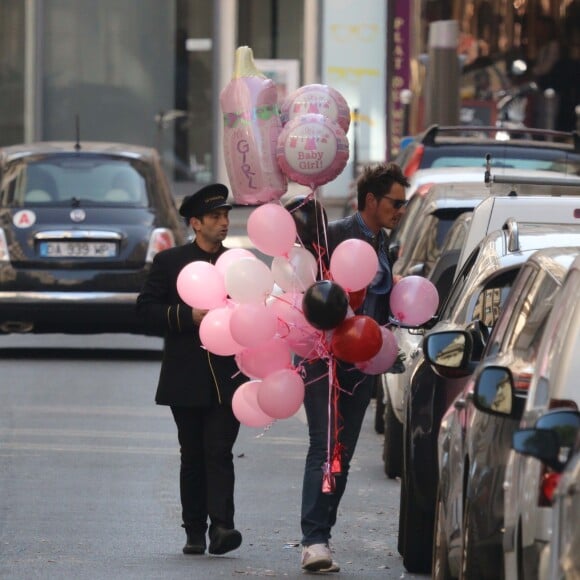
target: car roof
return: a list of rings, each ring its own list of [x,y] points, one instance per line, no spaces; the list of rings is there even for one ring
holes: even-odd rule
[[[410,185],[407,189],[407,195],[413,194],[418,188],[427,184],[454,183],[485,183],[486,168],[483,164],[481,167],[454,167],[432,168],[419,169],[414,173],[410,179]],[[508,168],[509,167],[494,167],[492,162],[492,176],[512,176],[515,184],[518,178],[522,180],[533,178],[551,180],[557,180],[566,181],[572,177],[577,178],[577,176],[571,176],[565,173],[552,171]],[[509,186],[506,184],[500,184],[506,187],[499,187],[500,183],[493,183],[494,190],[499,193],[509,191]]]
[[[93,141],[81,142],[77,148],[76,142],[56,141],[46,141],[27,144],[19,144],[0,148],[0,159],[4,162],[9,162],[24,157],[39,155],[60,154],[98,154],[111,155],[130,158],[134,159],[139,158],[150,161],[154,158],[158,157],[157,151],[153,148],[131,144],[111,142],[97,142]]]

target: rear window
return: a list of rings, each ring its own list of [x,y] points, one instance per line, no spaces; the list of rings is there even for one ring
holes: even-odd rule
[[[422,162],[421,168],[470,167],[485,167],[485,156],[488,152],[492,157],[492,167],[498,168],[502,167],[526,170],[539,170],[559,172],[571,175],[580,175],[580,155],[542,148],[510,147],[505,148],[492,146],[488,147],[483,146],[478,149],[466,145],[451,147],[444,146],[438,147],[426,147]]]
[[[3,173],[1,189],[1,198],[3,206],[14,207],[33,205],[90,205],[148,207],[147,184],[145,176],[145,168],[144,163],[105,156],[88,156],[56,155],[21,159],[8,165]]]

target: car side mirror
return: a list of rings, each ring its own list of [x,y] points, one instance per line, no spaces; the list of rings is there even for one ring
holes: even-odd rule
[[[512,438],[512,448],[520,454],[533,457],[539,460],[559,473],[563,470],[563,464],[558,460],[559,452],[558,437],[554,432],[548,429],[543,429],[531,428],[519,430],[513,433]]]
[[[502,416],[514,417],[522,410],[516,405],[513,378],[508,368],[496,366],[490,366],[484,368],[475,379],[473,402],[476,408],[481,411],[490,414]]]
[[[435,372],[439,375],[446,378],[457,378],[471,374],[471,369],[469,364],[473,345],[471,337],[466,331],[442,331],[430,334],[425,337],[423,343],[423,352],[426,359],[430,364]]]
[[[580,426],[580,414],[577,410],[565,409],[554,409],[540,416],[537,420],[534,428],[518,430],[513,435],[512,446],[517,452],[534,457],[538,459],[559,473],[563,470],[579,444]]]

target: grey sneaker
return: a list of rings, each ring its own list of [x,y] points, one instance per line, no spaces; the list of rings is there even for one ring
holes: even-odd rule
[[[320,571],[331,568],[333,563],[332,556],[328,544],[324,543],[314,544],[308,546],[304,546],[302,552],[302,569],[309,571]]]

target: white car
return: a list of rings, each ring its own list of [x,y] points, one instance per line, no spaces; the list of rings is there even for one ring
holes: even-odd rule
[[[536,370],[533,374],[520,428],[535,427],[551,409],[562,407],[578,411],[580,404],[580,320],[580,259],[577,258],[571,268],[547,321],[538,353]],[[554,489],[557,477],[551,469],[537,459],[511,450],[504,480],[505,503],[504,520],[505,530],[504,534],[505,576],[507,580],[537,578],[541,554],[552,538],[552,518],[551,493]],[[546,563],[546,552],[544,552],[542,568]],[[578,519],[573,523],[578,530]],[[548,578],[561,578],[558,574]]]

